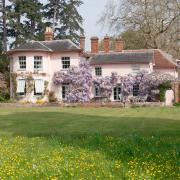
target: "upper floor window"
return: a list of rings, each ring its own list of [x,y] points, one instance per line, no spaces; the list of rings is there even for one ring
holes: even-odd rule
[[[137,84],[133,86],[133,96],[135,96],[135,97],[139,95],[139,85]]]
[[[34,69],[37,70],[42,70],[42,56],[34,56]]]
[[[19,69],[22,70],[26,70],[26,56],[19,56]]]
[[[61,58],[62,60],[62,68],[65,69],[69,69],[70,65],[70,57],[63,57]]]
[[[95,75],[98,76],[102,76],[102,68],[100,67],[95,67]]]
[[[140,65],[138,64],[134,64],[133,66],[132,64],[132,69],[133,73],[138,73],[140,70]]]

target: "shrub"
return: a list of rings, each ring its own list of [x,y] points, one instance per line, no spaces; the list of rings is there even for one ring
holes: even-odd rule
[[[56,99],[55,94],[52,90],[50,93],[49,91],[49,97],[48,95],[49,101],[50,102],[57,102],[57,97]]]
[[[180,107],[180,102],[176,103],[175,102],[174,106],[179,107]]]

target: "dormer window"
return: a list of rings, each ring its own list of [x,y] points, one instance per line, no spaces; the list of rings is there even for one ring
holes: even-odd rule
[[[19,56],[19,69],[22,70],[26,70],[26,56]]]
[[[34,70],[42,70],[43,66],[42,65],[42,56],[34,56]]]
[[[70,65],[70,57],[63,57],[61,58],[62,62],[62,69],[67,70],[65,69],[69,69]]]

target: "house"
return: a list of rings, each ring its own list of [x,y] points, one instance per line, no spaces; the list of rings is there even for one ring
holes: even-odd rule
[[[11,58],[10,69],[12,75],[11,78],[11,94],[12,98],[16,94],[21,100],[34,102],[43,97],[46,101],[48,92],[52,91],[60,102],[66,99],[66,95],[69,87],[68,84],[62,84],[62,86],[58,87],[54,85],[53,80],[54,73],[58,71],[66,72],[70,66],[78,66],[81,59],[85,59],[89,60],[92,67],[92,73],[93,77],[104,77],[109,75],[113,72],[117,72],[119,75],[123,75],[131,73],[136,73],[142,70],[144,70],[150,73],[154,71],[168,72],[173,75],[174,79],[178,77],[176,62],[169,56],[160,50],[127,50],[122,49],[124,45],[122,39],[117,39],[115,45],[115,51],[110,51],[109,48],[110,39],[107,35],[104,39],[104,51],[99,51],[98,37],[91,37],[91,52],[84,52],[85,46],[85,37],[80,37],[80,46],[78,46],[69,40],[53,40],[53,33],[51,28],[47,28],[45,34],[45,41],[31,41],[21,45],[18,47],[9,51],[9,54]],[[117,101],[122,88],[118,85],[114,87],[111,99],[113,101]],[[98,91],[96,89],[92,91],[92,97],[98,95]],[[134,94],[139,90],[134,89]]]

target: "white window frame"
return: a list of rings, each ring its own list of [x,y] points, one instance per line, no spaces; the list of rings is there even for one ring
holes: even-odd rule
[[[43,67],[43,57],[41,56],[34,56],[34,70],[38,71],[42,71]]]
[[[139,96],[139,89],[140,91],[139,86],[138,84],[134,84],[133,87],[133,97],[135,97]],[[137,87],[138,87],[138,88],[137,89]]]
[[[26,56],[20,56],[18,57],[19,61],[19,70],[24,71],[26,70],[27,63],[26,62]]]
[[[25,96],[26,94],[26,80],[24,79],[17,79],[17,90],[16,94],[19,96]],[[24,86],[24,92],[18,92],[18,85],[19,81],[24,81],[25,85]]]
[[[102,76],[102,67],[98,66],[96,67],[95,68],[95,75],[98,76]]]
[[[63,83],[61,87],[62,91],[62,100],[65,100],[63,101],[67,100],[67,92],[69,91],[70,87],[71,86],[67,83]]]
[[[94,86],[94,96],[97,97],[101,97],[101,90],[99,86]]]
[[[71,64],[71,57],[65,56],[67,57],[63,56],[65,57],[61,57],[62,69],[64,70],[68,70],[70,68]]]
[[[122,85],[121,84],[117,84],[117,86],[114,86],[113,89],[113,100],[116,101],[120,101],[121,99],[120,100],[120,96],[122,93]],[[115,95],[115,91],[116,91],[116,95]],[[119,92],[120,92],[120,93],[119,94]],[[116,96],[116,99],[115,97]],[[116,90],[115,90],[115,89],[116,89]]]
[[[42,79],[34,79],[34,96],[42,96],[44,92],[44,80]],[[42,85],[42,91],[40,92],[36,92],[36,83],[37,81],[41,81]]]

